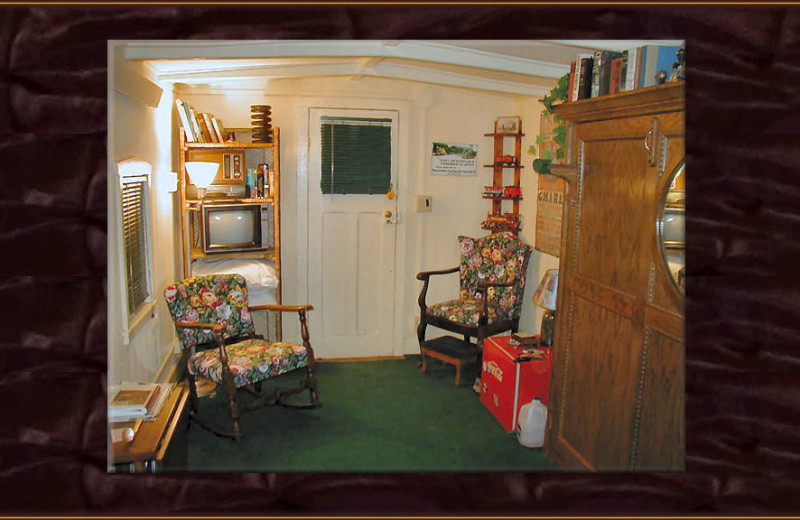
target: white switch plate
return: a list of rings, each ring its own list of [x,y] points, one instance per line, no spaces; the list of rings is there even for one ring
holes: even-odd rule
[[[432,212],[432,195],[415,195],[414,202],[414,212]]]

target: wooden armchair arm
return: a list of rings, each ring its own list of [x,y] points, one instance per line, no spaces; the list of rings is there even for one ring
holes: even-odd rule
[[[428,278],[433,275],[438,275],[449,274],[457,272],[460,270],[460,266],[455,266],[457,267],[439,270],[421,271],[416,276],[417,279],[422,281],[423,280],[427,281]]]
[[[310,335],[308,327],[306,312],[314,309],[313,305],[291,305],[269,304],[257,305],[249,307],[251,311],[268,310],[283,312],[297,312],[300,323],[300,331],[303,343],[309,353],[309,362],[313,367],[314,359],[313,349],[310,343]]]
[[[459,272],[461,266],[456,266],[456,267],[438,270],[423,271],[418,273],[416,276],[417,279],[423,281],[424,283],[418,298],[418,302],[421,312],[421,316],[425,315],[427,307],[426,302],[426,297],[429,285],[430,277],[436,275],[444,275]]]
[[[311,305],[290,305],[268,304],[262,305],[255,305],[249,306],[251,311],[265,310],[269,310],[283,312],[292,312],[307,311],[314,310],[314,307]]]
[[[225,326],[221,324],[217,323],[213,324],[199,323],[192,323],[179,321],[175,323],[176,327],[180,328],[199,329],[211,329],[216,333],[224,330]]]

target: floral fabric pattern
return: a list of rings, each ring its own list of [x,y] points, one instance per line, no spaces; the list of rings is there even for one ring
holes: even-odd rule
[[[226,347],[228,358],[229,369],[233,376],[237,388],[288,372],[308,365],[308,357],[306,348],[301,345],[283,342],[273,342],[257,339],[248,339]],[[211,380],[222,383],[222,364],[219,357],[219,349],[213,349],[195,353],[188,361],[189,372]]]
[[[532,248],[518,239],[511,232],[501,232],[477,239],[463,236],[458,236],[461,251],[460,272],[460,290],[458,299],[433,305],[428,308],[429,314],[465,324],[476,325],[482,305],[483,293],[477,290],[480,283],[502,283],[517,281],[512,287],[489,287],[486,292],[488,300],[488,324],[500,320],[519,318],[527,271],[527,267]]]
[[[463,300],[457,299],[435,304],[428,307],[428,314],[434,316],[446,319],[450,321],[472,326],[477,326],[482,308],[482,300],[467,299]],[[497,308],[494,306],[489,306],[487,310],[488,314],[488,323],[493,323],[497,317]]]
[[[237,274],[220,274],[216,275],[199,276],[186,279],[177,284],[168,286],[165,290],[164,295],[173,320],[193,323],[225,325],[223,339],[251,335],[255,332],[248,304],[248,298],[245,278]],[[176,327],[177,333],[183,347],[187,348],[214,341],[213,332],[209,329],[189,329]]]

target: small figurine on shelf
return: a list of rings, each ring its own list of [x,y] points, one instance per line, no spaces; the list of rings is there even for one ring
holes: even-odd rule
[[[484,193],[483,191],[484,196],[494,197],[498,197],[503,195],[504,189],[502,186],[484,186]]]
[[[495,158],[495,165],[512,166],[516,166],[516,158],[512,155],[500,155]]]

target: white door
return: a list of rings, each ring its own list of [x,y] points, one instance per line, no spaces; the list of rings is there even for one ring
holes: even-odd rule
[[[340,358],[389,356],[393,354],[397,197],[398,113],[394,111],[331,109],[310,109],[309,126],[308,215],[309,302],[316,307],[310,325],[315,354],[320,358]],[[392,194],[323,194],[321,187],[321,125],[323,117],[364,118],[390,119],[391,137],[391,180]]]

